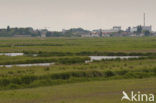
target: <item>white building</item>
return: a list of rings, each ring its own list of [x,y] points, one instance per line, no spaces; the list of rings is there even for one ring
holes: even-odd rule
[[[150,31],[151,33],[152,29],[152,26],[142,26],[142,30],[145,31]]]
[[[92,37],[99,37],[100,35],[99,34],[100,30],[93,30],[90,35]]]
[[[66,29],[62,29],[62,33],[65,34],[67,30]]]
[[[46,35],[48,31],[49,30],[44,29],[40,31],[41,35],[42,38],[46,37]]]
[[[121,32],[121,26],[115,26],[111,29],[103,30],[101,29],[97,30],[93,30],[91,33],[91,37],[102,37],[100,36],[105,37],[109,37],[110,35],[110,34],[119,32],[120,30]]]
[[[131,31],[132,33],[137,31],[137,27],[134,27],[130,29],[130,33]]]
[[[142,26],[142,31],[148,31],[152,32],[152,26]],[[130,29],[130,33],[131,32],[134,33],[132,32],[137,32],[137,27],[134,27]]]
[[[111,29],[106,30],[102,30],[103,33],[112,33],[121,31],[121,26],[115,26]]]
[[[121,31],[121,26],[115,26],[114,25],[113,30],[117,31]]]
[[[81,37],[91,37],[91,36],[90,32],[89,34],[81,34]]]

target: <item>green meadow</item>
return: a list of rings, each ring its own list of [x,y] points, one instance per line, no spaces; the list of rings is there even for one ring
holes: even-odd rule
[[[156,37],[112,37],[110,38],[0,38],[0,53],[24,53],[24,56],[12,56],[0,55],[0,103],[121,103],[122,91],[124,90],[128,92],[133,91],[140,91],[144,93],[151,93],[156,94]],[[126,59],[115,59],[95,61],[89,62],[87,63],[85,62],[91,59],[87,56],[141,56],[140,58]],[[48,66],[29,66],[23,67],[15,66],[18,64],[34,64],[37,63],[55,63]],[[14,65],[8,68],[7,65]],[[128,103],[128,101],[124,101],[124,103]]]
[[[121,103],[122,92],[123,90],[130,94],[131,91],[137,92],[140,91],[143,93],[156,93],[156,82],[156,78],[147,78],[149,79],[145,79],[119,80],[99,81],[86,82],[82,83],[67,84],[55,86],[42,87],[36,88],[24,89],[14,90],[0,91],[0,103]],[[123,101],[123,103],[131,103],[128,101]],[[144,103],[142,102],[137,102],[140,103]]]
[[[156,37],[135,37],[137,38],[131,37],[113,37],[109,38],[0,38],[0,52],[28,52],[28,53],[32,52],[36,53],[41,52],[58,52],[71,53],[90,52],[125,52],[127,53],[132,52],[136,52],[140,53],[145,52],[143,53],[152,52],[156,53]]]

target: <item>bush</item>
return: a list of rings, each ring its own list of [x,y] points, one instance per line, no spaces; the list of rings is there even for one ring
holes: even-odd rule
[[[82,71],[78,71],[80,72],[73,72],[71,73],[72,77],[86,77],[86,73]]]
[[[147,73],[141,72],[130,72],[125,75],[123,76],[126,78],[143,78],[151,76]]]
[[[116,74],[120,75],[124,75],[129,72],[127,71],[129,70],[121,70],[116,72],[118,73]]]
[[[9,79],[0,79],[0,86],[3,87],[4,85],[4,87],[10,84],[10,83]]]
[[[143,69],[142,71],[147,73],[150,72],[148,69]]]
[[[98,71],[94,71],[92,72],[94,77],[99,77],[103,76],[103,73]]]
[[[113,72],[109,70],[104,73],[105,75],[105,77],[110,77],[115,75],[114,72]]]
[[[20,80],[22,79],[15,77],[17,78],[12,78],[11,81],[12,83],[20,85],[20,83],[21,85],[23,81]]]
[[[12,83],[8,85],[8,88],[11,89],[16,89],[20,88],[20,86],[16,84],[12,84]]]
[[[153,71],[156,76],[156,68],[154,68]]]
[[[135,77],[134,73],[130,72],[129,72],[122,77],[127,78],[135,78]]]
[[[13,74],[13,72],[12,71],[8,71],[8,74]]]
[[[44,71],[49,71],[50,69],[51,68],[48,67],[44,68]]]
[[[68,73],[60,73],[58,74],[53,74],[51,75],[51,79],[65,79],[63,80],[68,79],[70,78],[70,74]]]
[[[73,57],[71,58],[60,58],[58,61],[58,63],[65,64],[72,64],[81,63],[85,63],[85,61],[91,59],[88,57]]]
[[[29,84],[38,78],[36,76],[26,75],[22,77],[21,78],[21,82],[25,84]]]

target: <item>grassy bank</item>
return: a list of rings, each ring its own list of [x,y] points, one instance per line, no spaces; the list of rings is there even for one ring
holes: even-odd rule
[[[57,85],[69,83],[78,82],[90,81],[99,80],[120,79],[127,79],[134,78],[132,79],[141,78],[155,77],[156,75],[156,59],[141,59],[135,60],[136,59],[132,60],[115,60],[103,61],[95,62],[87,64],[84,63],[80,64],[65,64],[57,64],[50,67],[19,67],[5,68],[1,68],[0,79],[0,88],[1,90],[6,89],[11,89],[28,88],[44,86],[53,85]]]
[[[10,90],[4,91],[0,91],[0,103],[102,103],[119,103],[121,102],[122,92],[124,89],[129,95],[131,91],[137,92],[139,91],[142,93],[151,93],[155,94],[156,92],[156,82],[152,82],[155,81],[156,81],[156,78],[149,78],[147,79],[136,79],[128,80],[130,79],[122,80],[118,80],[100,81],[96,81],[80,83],[70,84],[61,85],[57,86],[47,87],[34,88],[30,89]],[[125,103],[129,103],[129,101],[122,101]]]
[[[44,86],[57,85],[69,83],[81,82],[88,81],[101,80],[118,79],[136,79],[140,78],[155,77],[156,75],[156,68],[150,70],[146,69],[145,69],[137,71],[124,70],[116,71],[107,70],[109,71],[84,71],[70,72],[58,73],[50,74],[39,76],[31,75],[27,75],[19,77],[4,78],[0,79],[0,88],[1,90],[8,89],[13,89],[26,88],[30,88]]]
[[[39,63],[49,63],[53,62],[63,64],[72,64],[79,63],[83,63],[87,60],[90,60],[90,58],[85,56],[81,57],[83,56],[72,56],[56,57],[39,57],[23,56],[12,57],[6,56],[0,56],[0,65],[4,65],[15,64],[24,64]]]

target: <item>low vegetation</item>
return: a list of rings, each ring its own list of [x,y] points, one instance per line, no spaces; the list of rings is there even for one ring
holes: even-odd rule
[[[30,88],[15,90],[10,90],[0,91],[0,103],[47,103],[102,103],[119,103],[121,102],[122,92],[123,90],[130,94],[131,90],[133,90],[136,94],[139,90],[142,93],[148,93],[146,94],[152,93],[156,93],[156,88],[155,90],[156,82],[156,78],[146,78],[142,79],[133,79],[119,80],[99,81],[92,81],[80,83],[69,84],[65,84],[61,85],[44,87],[34,88]],[[123,102],[125,103],[129,103],[129,101],[124,100]]]
[[[136,38],[126,37],[118,37],[116,38],[113,37],[109,38],[0,38],[0,53],[24,53],[24,56],[8,56],[0,55],[0,103],[26,103],[30,102],[37,103],[43,103],[46,98],[46,103],[51,103],[51,101],[55,101],[52,103],[101,103],[101,101],[108,103],[113,103],[117,101],[117,97],[114,102],[111,97],[115,98],[112,94],[116,93],[118,96],[118,92],[110,92],[114,90],[119,91],[123,90],[123,85],[126,90],[134,89],[132,87],[144,90],[145,87],[148,93],[147,89],[149,86],[149,90],[153,90],[150,88],[155,88],[156,68],[156,37],[140,37]],[[140,58],[126,59],[105,60],[89,62],[84,62],[90,60],[89,56],[141,56]],[[54,65],[46,66],[39,66],[21,67],[15,66],[15,64],[33,64],[36,63],[55,63]],[[77,91],[76,95],[72,94],[73,92],[72,86],[78,84],[82,87],[76,87]],[[14,65],[14,66],[9,68],[3,65]],[[61,88],[61,94],[57,91]],[[70,98],[77,98],[77,100],[73,101],[74,100]],[[87,89],[82,89],[87,85]],[[151,84],[148,85],[149,80]],[[99,85],[95,84],[101,83],[103,83]],[[106,90],[110,87],[109,91]],[[50,93],[54,91],[56,93]],[[103,98],[109,98],[108,100]],[[117,85],[119,87],[116,89]],[[99,96],[102,95],[102,98]]]
[[[29,64],[33,63],[31,64],[36,63],[50,63],[55,62],[53,63],[68,64],[83,63],[87,60],[91,60],[90,59],[89,57],[82,56],[84,57],[80,56],[82,57],[78,56],[80,57],[76,56],[78,57],[74,56],[70,56],[60,57],[36,57],[22,56],[14,57],[4,56],[0,56],[1,62],[0,60],[0,65],[4,65],[17,64]]]
[[[156,76],[156,59],[143,59],[123,60],[110,60],[96,61],[92,63],[86,64],[81,62],[81,60],[77,63],[81,63],[81,64],[81,65],[76,63],[78,62],[74,62],[74,60],[71,61],[67,59],[63,59],[62,61],[61,59],[61,64],[56,64],[49,67],[18,67],[6,68],[1,68],[0,79],[0,88],[3,89],[8,89],[29,88],[42,86],[55,85],[67,83],[79,82],[95,80],[99,80],[118,79],[127,79],[154,77]]]
[[[155,53],[156,49],[156,37],[139,37],[135,38],[131,37],[111,37],[109,38],[43,38],[45,39],[39,38],[0,38],[0,52],[23,52],[32,54],[33,53],[39,53],[43,55],[46,55],[47,53],[51,53],[51,55],[69,55],[73,54],[90,55],[94,55],[92,54],[99,55],[107,54],[110,55],[109,53],[127,53],[132,54],[136,53],[136,55],[141,53],[145,54],[150,53]]]

